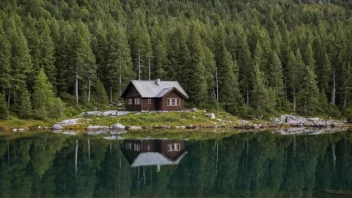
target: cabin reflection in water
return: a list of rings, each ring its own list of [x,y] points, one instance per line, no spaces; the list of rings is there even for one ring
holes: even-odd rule
[[[125,140],[123,143],[122,150],[129,163],[131,164],[131,167],[150,166],[157,166],[157,170],[160,171],[160,166],[171,165],[178,165],[182,159],[187,153],[185,150],[185,146],[184,141],[176,140]]]

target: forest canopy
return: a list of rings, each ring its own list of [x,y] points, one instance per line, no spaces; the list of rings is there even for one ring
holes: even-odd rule
[[[267,115],[277,112],[295,112],[306,115],[330,115],[336,117],[351,114],[352,70],[351,65],[352,57],[349,53],[352,49],[352,30],[351,5],[346,1],[262,0],[185,0],[151,0],[147,1],[135,0],[15,0],[1,0],[0,5],[0,98],[0,109],[4,109],[4,119],[8,111],[23,115],[23,109],[34,108],[40,97],[33,97],[39,72],[43,69],[46,76],[41,76],[46,79],[57,100],[61,99],[67,104],[73,105],[77,103],[84,106],[103,106],[120,100],[119,95],[131,79],[149,80],[159,78],[163,80],[178,80],[191,97],[187,105],[210,108],[220,107],[234,114],[247,117]],[[49,117],[57,117],[49,113]]]

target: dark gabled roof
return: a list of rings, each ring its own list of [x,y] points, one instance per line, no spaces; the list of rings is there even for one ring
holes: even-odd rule
[[[143,98],[158,98],[162,97],[173,89],[174,89],[180,93],[184,98],[188,99],[189,97],[187,94],[178,82],[179,81],[158,81],[158,83],[157,84],[155,80],[150,81],[142,80],[132,80],[120,97],[124,96],[125,93],[131,84],[134,86],[141,96]]]

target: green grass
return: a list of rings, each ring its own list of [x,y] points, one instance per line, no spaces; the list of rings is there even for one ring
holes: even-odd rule
[[[4,130],[8,131],[14,128],[35,128],[39,126],[51,126],[58,120],[41,120],[27,119],[29,120],[20,119],[15,116],[12,116],[12,115],[6,120],[0,120],[0,130]]]
[[[225,120],[223,121],[228,124],[232,123],[233,124],[239,124],[237,121],[237,117],[231,115],[225,112],[214,112],[217,118],[217,119],[210,119],[209,117],[205,116],[206,112],[202,111],[196,111],[194,112],[157,112],[147,113],[149,112],[141,113],[131,113],[124,116],[116,117],[108,117],[104,118],[100,117],[95,117],[91,118],[90,125],[112,125],[118,123],[120,123],[126,126],[166,126],[164,125],[171,126],[187,126],[191,125],[200,126],[198,125],[207,126],[215,126],[223,123],[217,120],[218,119]]]

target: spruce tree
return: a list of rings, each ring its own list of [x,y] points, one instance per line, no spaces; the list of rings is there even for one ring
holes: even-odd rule
[[[297,103],[300,108],[300,112],[306,115],[314,115],[317,111],[319,107],[320,102],[319,101],[319,90],[316,83],[316,76],[314,72],[314,69],[309,67],[310,66],[305,66],[303,72],[301,88],[297,94]]]
[[[272,87],[276,94],[276,100],[280,109],[284,99],[284,85],[283,78],[282,65],[279,57],[275,51],[272,56],[270,67],[269,84],[270,87]]]
[[[12,77],[11,74],[12,73],[11,68],[10,59],[11,61],[11,44],[6,37],[5,33],[0,29],[0,49],[1,53],[0,60],[0,91],[4,91],[10,88],[11,88]],[[1,25],[1,20],[0,23]]]
[[[237,32],[236,39],[237,46],[236,53],[236,58],[237,62],[240,66],[239,73],[239,77],[240,87],[244,95],[245,105],[249,105],[251,99],[250,98],[251,91],[253,88],[253,84],[254,78],[253,74],[254,66],[252,63],[251,54],[251,52],[248,45],[246,33],[244,31],[242,26],[239,25],[235,27]]]
[[[107,38],[109,42],[108,47],[108,53],[107,64],[104,68],[104,79],[106,79],[107,85],[110,91],[109,95],[112,102],[113,96],[113,92],[117,87],[118,92],[118,96],[120,95],[131,79],[135,78],[136,74],[133,70],[133,65],[130,53],[130,48],[128,44],[128,41],[125,30],[121,24],[117,24],[117,28],[114,26],[109,27],[108,37]]]
[[[199,35],[199,30],[197,24],[192,24],[190,32],[190,36],[188,42],[190,51],[190,55],[191,59],[188,67],[188,71],[184,71],[183,78],[184,83],[187,88],[191,100],[197,105],[199,105],[206,100],[207,96],[207,87],[205,74],[204,59],[205,59],[204,52],[204,48],[203,44]]]
[[[4,95],[0,93],[0,120],[3,120],[8,119],[8,113],[9,115],[6,102],[5,97]]]
[[[227,50],[225,44],[225,33],[223,27],[219,26],[217,31],[216,40],[216,57],[215,57],[217,69],[217,74],[219,90],[219,96],[217,96],[220,102],[224,103],[226,108],[234,113],[236,108],[241,104],[241,97],[239,89],[238,80],[238,73],[237,75],[238,69],[237,62],[232,60],[231,54]]]
[[[106,107],[108,104],[108,97],[105,89],[101,81],[99,80],[98,79],[95,83],[94,100],[94,105],[100,109]]]
[[[30,95],[26,88],[22,93],[20,98],[21,102],[20,101],[18,112],[20,117],[26,119],[30,118],[32,114],[32,108],[30,96]]]
[[[264,75],[260,68],[258,64],[256,64],[254,69],[253,74],[255,78],[253,84],[252,98],[251,105],[254,109],[255,110],[257,115],[260,116],[268,112],[270,112],[274,109],[275,105],[275,100],[272,99],[273,93],[276,93],[272,90],[267,88],[264,83]]]
[[[41,69],[38,74],[36,78],[34,87],[34,91],[32,95],[32,103],[33,109],[35,113],[36,118],[43,119],[47,117],[53,118],[58,117],[61,113],[62,112],[56,111],[57,108],[53,107],[57,105],[61,105],[60,99],[55,98],[54,93],[52,89],[52,86],[48,80],[48,79],[44,71],[44,69]],[[53,109],[55,109],[55,110],[54,112]]]
[[[348,64],[343,64],[342,71],[343,73],[341,77],[342,77],[341,81],[342,81],[341,87],[340,87],[343,103],[342,103],[344,108],[347,106],[348,102],[350,99],[350,97],[352,89],[352,69],[350,63],[346,63]]]

